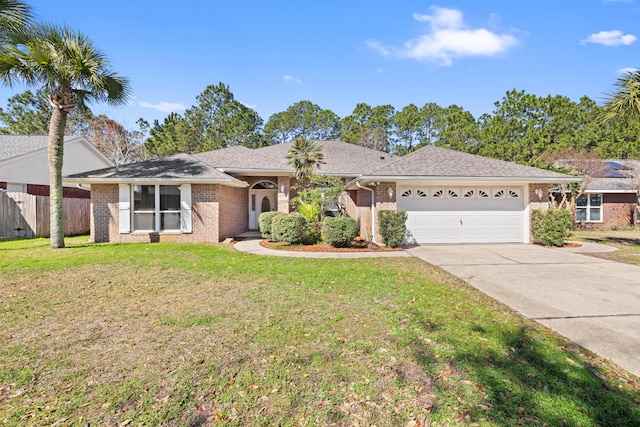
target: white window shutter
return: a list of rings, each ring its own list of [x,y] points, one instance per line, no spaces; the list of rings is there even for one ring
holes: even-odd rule
[[[191,184],[182,184],[180,187],[181,209],[180,222],[181,220],[181,231],[185,233],[192,233],[192,205],[191,188]]]
[[[131,197],[130,188],[130,184],[119,184],[119,233],[130,233],[131,229],[131,203],[130,199]]]

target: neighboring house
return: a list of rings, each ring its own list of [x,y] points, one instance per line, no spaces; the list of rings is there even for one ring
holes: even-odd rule
[[[12,192],[21,192],[30,194],[48,196],[49,192],[48,139],[47,135],[0,135],[0,189]],[[64,146],[63,175],[73,174],[113,166],[112,162],[84,137],[66,136]],[[73,186],[64,186],[63,191],[64,197],[73,198],[90,198],[89,191]]]
[[[640,182],[638,175],[640,161],[618,161],[606,160],[604,161],[597,161],[597,165],[590,167],[587,175],[584,180],[583,194],[576,199],[575,210],[575,221],[588,226],[597,227],[626,226],[635,225],[639,220],[638,210]]]
[[[381,243],[377,223],[377,212],[383,209],[408,211],[408,243],[529,242],[529,211],[548,207],[548,185],[576,181],[575,177],[436,147],[428,146],[402,157],[339,141],[319,141],[323,148],[324,161],[317,173],[342,177],[347,187],[345,208],[348,214],[359,222],[361,235]],[[217,242],[257,228],[259,213],[276,210],[289,213],[295,177],[285,158],[292,144],[288,143],[255,149],[236,146],[199,154],[179,154],[171,157],[70,175],[65,178],[65,182],[91,185],[92,211],[91,239],[95,242],[147,242],[152,241]]]

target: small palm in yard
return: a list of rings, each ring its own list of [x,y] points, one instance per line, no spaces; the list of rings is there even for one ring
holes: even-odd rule
[[[320,165],[325,163],[323,159],[322,147],[318,142],[310,140],[302,136],[294,138],[292,146],[286,157],[288,164],[294,168],[296,178],[301,183],[306,182],[309,176],[313,174]]]
[[[31,86],[39,86],[45,88],[52,112],[49,128],[48,148],[50,176],[51,248],[64,248],[64,238],[62,208],[62,176],[64,137],[68,113],[92,102],[104,102],[114,105],[124,104],[129,97],[129,81],[111,70],[109,62],[103,53],[94,46],[92,41],[84,35],[69,28],[43,24],[35,26],[25,31],[11,35],[8,42],[0,47],[0,80],[4,85],[12,86],[19,81]]]

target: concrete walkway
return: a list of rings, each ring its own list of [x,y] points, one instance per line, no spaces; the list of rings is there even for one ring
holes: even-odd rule
[[[411,248],[408,252],[457,276],[488,295],[515,309],[528,318],[534,319],[584,347],[612,361],[635,375],[640,376],[640,267],[572,253],[567,250],[520,244],[497,244],[493,245],[452,245],[422,246]]]

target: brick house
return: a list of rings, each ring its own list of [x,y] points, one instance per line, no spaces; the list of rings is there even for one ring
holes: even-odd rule
[[[46,135],[0,135],[0,189],[12,192],[19,192],[42,196],[49,196],[48,138]],[[63,175],[71,174],[113,166],[112,162],[84,137],[74,136],[66,136],[64,142]],[[68,198],[89,198],[91,193],[87,190],[74,186],[63,186],[63,197]]]
[[[640,161],[619,161],[605,160],[598,163],[597,167],[592,167],[585,179],[582,194],[577,198],[575,206],[575,221],[589,227],[634,226],[640,219],[639,214],[639,201],[638,194],[640,187],[640,180],[637,175],[640,170]]]
[[[530,167],[436,147],[428,146],[402,157],[339,141],[320,141],[325,162],[317,172],[342,178],[346,184],[345,207],[347,214],[359,222],[361,235],[382,244],[378,233],[377,212],[382,209],[400,209],[408,212],[408,240],[414,243],[529,242],[529,216],[531,210],[548,208],[548,185],[576,181],[575,177]],[[291,142],[257,149],[236,146],[198,154],[179,154],[171,157],[65,176],[65,182],[91,185],[92,211],[91,240],[95,242],[148,242],[152,241],[217,242],[257,228],[260,213],[274,210],[289,212],[295,181],[293,170],[285,161]]]

